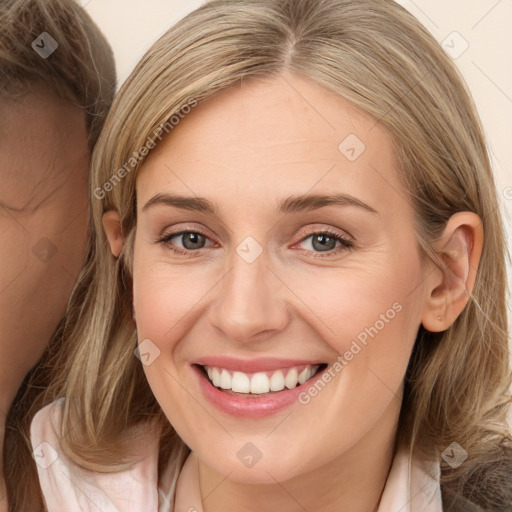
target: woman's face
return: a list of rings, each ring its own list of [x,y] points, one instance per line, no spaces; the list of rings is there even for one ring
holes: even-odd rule
[[[390,137],[381,125],[320,86],[289,74],[274,79],[245,81],[195,108],[150,154],[137,179],[138,218],[134,254],[134,306],[142,361],[150,386],[173,427],[207,467],[236,481],[275,483],[345,460],[353,463],[389,449],[395,434],[401,401],[404,375],[421,319],[425,298],[424,273],[414,232],[414,212],[398,176]]]

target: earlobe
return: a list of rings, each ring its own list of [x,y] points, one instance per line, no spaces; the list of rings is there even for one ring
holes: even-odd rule
[[[463,310],[469,300],[475,281],[483,246],[483,229],[480,217],[472,212],[460,212],[453,215],[448,222],[440,240],[434,245],[443,262],[443,268],[436,267],[427,277],[426,298],[422,318],[422,324],[425,329],[434,332],[444,331],[452,325]]]
[[[112,254],[116,257],[118,257],[121,251],[124,239],[122,235],[120,218],[118,212],[114,210],[109,210],[103,214],[102,221],[103,227],[109,243],[111,250]]]

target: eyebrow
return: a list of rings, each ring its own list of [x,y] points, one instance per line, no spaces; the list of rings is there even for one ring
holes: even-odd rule
[[[333,194],[327,195],[315,194],[309,195],[291,196],[282,201],[279,206],[279,212],[283,214],[315,210],[327,206],[352,206],[360,208],[372,213],[379,214],[376,210],[362,201],[348,194]],[[143,212],[156,205],[164,205],[218,216],[219,207],[204,197],[190,197],[158,193],[146,202],[142,209]]]

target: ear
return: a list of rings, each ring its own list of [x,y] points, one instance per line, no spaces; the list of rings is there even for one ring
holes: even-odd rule
[[[482,251],[484,234],[481,219],[477,214],[469,212],[460,212],[453,215],[449,220],[440,239],[434,245],[435,250],[439,253],[445,265],[444,268],[435,267],[428,275],[426,279],[426,291],[427,295],[422,314],[422,324],[425,329],[434,332],[444,331],[450,327],[466,306],[475,283],[477,271]]]
[[[103,214],[102,221],[104,230],[110,245],[111,251],[114,256],[118,257],[121,251],[124,240],[122,235],[120,218],[118,212],[114,210],[109,210]]]

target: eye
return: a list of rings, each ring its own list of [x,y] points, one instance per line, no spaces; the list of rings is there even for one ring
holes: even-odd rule
[[[168,234],[158,241],[163,244],[172,251],[178,254],[186,255],[190,255],[190,253],[198,250],[204,248],[207,240],[209,240],[207,236],[199,232],[193,231],[180,231],[182,232]],[[182,247],[176,246],[174,239],[181,242]]]
[[[320,253],[327,253],[327,257],[334,254],[338,254],[339,252],[353,248],[354,243],[335,232],[328,230],[322,230],[314,232],[302,239],[301,244],[305,244],[307,246],[304,250]],[[314,257],[325,257],[319,254]]]

